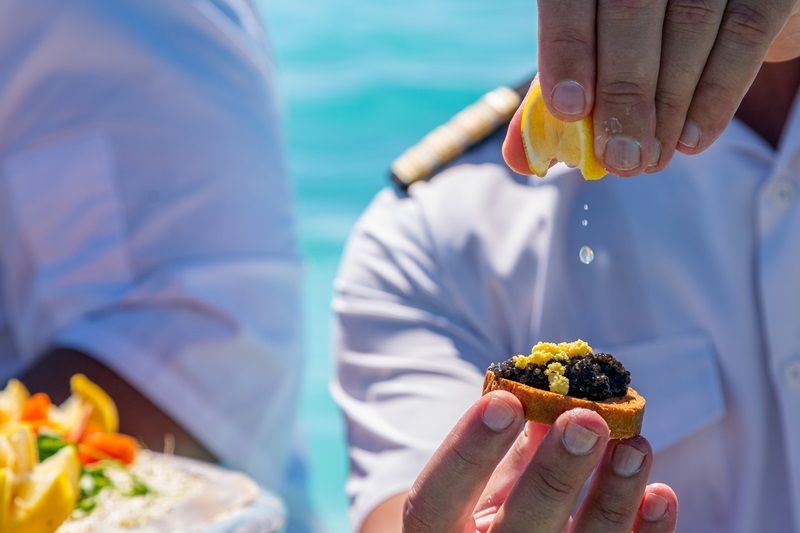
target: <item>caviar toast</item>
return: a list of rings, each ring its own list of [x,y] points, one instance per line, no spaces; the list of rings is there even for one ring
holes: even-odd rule
[[[530,355],[517,355],[501,363],[493,363],[486,372],[483,388],[483,394],[496,390],[505,390],[515,395],[522,403],[527,419],[551,425],[562,413],[575,408],[585,408],[597,412],[608,424],[612,440],[630,438],[640,434],[646,400],[629,386],[631,374],[613,356],[601,353],[596,354],[586,342],[579,340],[571,343],[540,343],[532,348]]]

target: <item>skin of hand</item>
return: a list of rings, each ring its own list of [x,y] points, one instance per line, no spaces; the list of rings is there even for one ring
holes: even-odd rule
[[[120,432],[133,436],[148,449],[156,451],[163,451],[167,434],[174,439],[174,454],[211,462],[215,461],[213,455],[197,440],[167,414],[112,370],[98,362],[95,358],[75,350],[65,349],[54,349],[42,357],[19,378],[32,392],[47,392],[55,403],[60,403],[70,395],[69,381],[72,374],[83,373],[107,392],[114,400],[117,406],[120,423]]]
[[[609,441],[609,428],[600,416],[590,410],[576,409],[560,416],[551,428],[539,424],[525,423],[522,405],[508,392],[496,391],[482,397],[465,413],[434,454],[407,495],[399,495],[385,502],[368,517],[361,533],[400,531],[408,533],[446,531],[475,533],[480,532],[533,531],[549,533],[594,531],[636,533],[671,532],[675,530],[678,507],[677,499],[671,488],[662,484],[646,485],[652,461],[652,452],[647,441],[642,437],[621,441]],[[595,473],[579,509],[571,516],[583,485],[594,469]]]
[[[595,133],[594,152],[610,172],[625,177],[662,170],[677,151],[694,155],[708,149],[729,123],[764,62],[788,60],[800,56],[800,0],[596,0],[539,0],[539,79],[548,109],[561,120],[576,121],[591,115]],[[508,165],[517,172],[529,174],[519,129],[520,113],[519,109],[509,128],[503,150]]]

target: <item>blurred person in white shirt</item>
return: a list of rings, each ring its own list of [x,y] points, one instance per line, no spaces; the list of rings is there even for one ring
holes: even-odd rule
[[[9,0],[0,3],[0,378],[20,377],[31,389],[64,398],[71,373],[84,372],[109,391],[118,403],[122,431],[138,437],[151,449],[162,450],[166,434],[173,435],[176,453],[224,463],[246,471],[270,489],[280,492],[290,451],[299,380],[301,271],[294,226],[293,199],[284,164],[272,65],[259,17],[248,0],[147,1],[123,0],[35,1]]]

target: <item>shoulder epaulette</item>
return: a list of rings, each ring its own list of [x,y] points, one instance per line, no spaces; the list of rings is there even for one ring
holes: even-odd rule
[[[526,94],[532,80],[530,79],[515,88],[502,86],[486,94],[476,102],[465,108],[444,124],[436,128],[419,142],[407,150],[391,164],[391,178],[401,189],[406,189],[415,182],[429,179],[440,169],[483,141],[510,121]]]

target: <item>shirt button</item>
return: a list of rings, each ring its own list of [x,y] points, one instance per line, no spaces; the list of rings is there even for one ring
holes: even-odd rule
[[[793,388],[800,390],[800,361],[796,361],[789,364],[785,369],[785,378],[788,385]]]
[[[776,182],[773,187],[773,193],[775,198],[782,202],[788,202],[792,200],[795,194],[795,190],[796,188],[793,182],[783,179]]]

